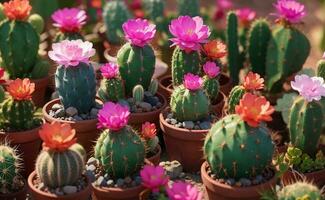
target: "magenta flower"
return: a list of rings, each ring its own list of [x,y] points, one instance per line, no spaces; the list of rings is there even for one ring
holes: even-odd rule
[[[199,191],[196,187],[191,185],[191,184],[184,182],[178,181],[174,183],[173,183],[171,187],[167,187],[166,192],[167,190],[167,194],[170,200],[202,200],[203,196],[202,192]]]
[[[184,75],[183,85],[184,85],[186,89],[193,91],[194,91],[198,90],[202,88],[203,81],[202,78],[197,75],[192,74],[190,73],[186,73],[188,74]]]
[[[105,128],[109,129],[113,131],[118,131],[123,128],[127,125],[130,113],[128,107],[121,105],[117,103],[115,103],[109,102],[105,103],[103,107],[98,113],[98,119],[99,123],[97,124],[97,128]]]
[[[53,21],[54,21],[53,26],[58,28],[63,32],[79,32],[82,27],[86,22],[87,16],[85,11],[75,8],[63,8],[65,9],[61,9],[54,12],[51,17]]]
[[[278,0],[276,4],[274,4],[275,8],[277,9],[277,13],[276,14],[279,18],[291,23],[299,23],[304,16],[306,15],[305,6],[302,4],[294,0]]]
[[[319,77],[310,77],[306,75],[302,74],[304,75],[296,75],[294,81],[291,81],[291,86],[294,90],[298,91],[301,96],[307,101],[310,102],[314,100],[318,101],[323,97],[325,96],[325,86],[323,78]]]
[[[215,62],[211,62],[210,61],[206,62],[203,66],[203,69],[206,75],[211,79],[215,78],[216,76],[220,74],[220,67],[217,66]]]
[[[152,24],[148,24],[150,23],[145,19],[131,19],[124,23],[122,27],[126,38],[130,43],[136,46],[143,47],[147,44],[154,38],[156,31],[156,25]]]
[[[87,41],[83,42],[82,40],[74,40],[70,41],[68,40],[64,40],[59,43],[55,43],[51,46],[53,50],[48,52],[48,56],[59,65],[63,65],[67,67],[70,66],[76,66],[81,62],[85,63],[89,63],[89,59],[95,54],[95,49],[92,48],[93,44]]]
[[[141,180],[142,178],[142,184],[147,188],[153,191],[154,192],[159,192],[159,189],[167,184],[169,179],[168,176],[165,175],[165,171],[163,167],[159,166],[155,166],[147,165],[140,171]]]
[[[253,10],[249,8],[242,8],[238,10],[237,9],[236,13],[239,19],[241,24],[245,27],[249,26],[250,23],[254,20],[256,16],[256,12]]]
[[[209,27],[203,24],[203,21],[201,17],[194,17],[192,18],[188,16],[181,16],[176,19],[172,20],[171,25],[169,25],[169,29],[171,33],[175,38],[170,39],[173,43],[172,47],[173,46],[176,45],[183,50],[184,50],[188,53],[192,51],[196,51],[200,49],[200,44],[202,43],[206,43],[210,33]]]
[[[216,0],[216,5],[217,9],[214,15],[214,19],[216,20],[220,20],[220,19],[224,18],[225,15],[227,11],[231,9],[233,6],[233,4],[231,0]]]
[[[111,79],[116,78],[119,73],[119,69],[117,64],[113,63],[108,63],[104,65],[100,67],[100,69],[102,76],[108,79]]]

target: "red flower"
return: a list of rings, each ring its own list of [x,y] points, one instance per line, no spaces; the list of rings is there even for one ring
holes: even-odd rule
[[[247,90],[259,90],[264,88],[264,79],[260,77],[260,75],[256,73],[250,72],[246,75],[243,85],[243,87]]]
[[[12,0],[3,4],[4,10],[4,14],[11,20],[25,20],[29,15],[32,8],[30,5],[28,0]]]
[[[18,78],[18,79],[15,80],[9,83],[9,86],[7,86],[7,90],[8,92],[14,99],[19,101],[24,100],[30,100],[32,97],[32,93],[34,92],[35,88],[35,84],[30,82],[31,81],[27,78],[26,78],[22,80]]]
[[[142,134],[144,138],[152,139],[153,138],[156,136],[156,127],[154,123],[146,122],[143,124],[142,125]]]
[[[214,60],[222,58],[227,55],[227,49],[226,45],[222,42],[218,40],[213,40],[203,45],[203,50],[206,56]]]

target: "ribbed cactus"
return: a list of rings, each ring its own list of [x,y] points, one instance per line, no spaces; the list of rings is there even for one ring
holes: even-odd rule
[[[143,143],[141,139],[138,135],[130,126],[126,126],[120,130],[114,132],[107,129],[100,136],[96,144],[95,149],[95,157],[100,161],[103,166],[105,171],[111,176],[115,178],[124,178],[130,176],[139,171],[144,162],[145,154],[145,148]]]
[[[220,85],[218,79],[216,78],[210,78],[207,76],[205,76],[204,79],[203,86],[211,102],[214,103],[216,101],[219,94]]]
[[[324,116],[322,112],[322,107],[321,103],[317,101],[307,102],[304,98],[299,96],[294,102],[290,112],[289,121],[289,125],[290,139],[293,146],[300,149],[305,153],[309,154],[312,158],[316,154],[318,146],[319,139],[322,132],[322,124],[324,120]]]
[[[6,17],[4,13],[4,8],[1,2],[0,5],[0,22],[1,22],[6,19]]]
[[[142,86],[141,85],[137,85],[133,88],[132,95],[132,96],[136,102],[142,102],[144,98],[144,90]]]
[[[55,76],[55,80],[56,90],[58,91],[61,103],[63,104],[64,108],[73,107],[77,109],[79,113],[88,113],[95,104],[96,88],[96,82],[94,70],[91,64],[81,63],[75,67],[58,66]]]
[[[158,23],[162,21],[164,16],[165,1],[163,0],[142,0],[142,3],[143,9],[148,19],[152,20],[153,22]]]
[[[271,164],[274,148],[270,135],[270,132],[268,128],[262,124],[258,127],[252,127],[242,120],[239,115],[228,115],[213,125],[205,139],[204,148],[204,153],[211,168],[212,173],[216,174],[218,178],[234,178],[236,179],[252,177],[260,174]]]
[[[178,15],[183,16],[187,15],[192,17],[199,16],[200,14],[200,5],[199,0],[177,0]]]
[[[226,39],[228,51],[228,68],[229,66],[230,75],[235,85],[239,82],[239,73],[242,67],[242,65],[239,50],[238,26],[238,20],[237,16],[235,12],[229,12],[227,18],[227,22]]]
[[[271,37],[271,33],[270,26],[267,20],[263,19],[258,19],[252,23],[251,28],[249,32],[248,47],[248,54],[251,66],[252,71],[259,74],[264,77],[266,68],[266,59],[268,44]]]
[[[184,75],[188,73],[199,74],[200,72],[200,56],[199,52],[195,51],[193,51],[189,53],[187,53],[179,48],[180,47],[176,47],[173,53],[172,60],[172,75],[173,85],[176,86],[182,84]]]
[[[43,59],[39,58],[38,59],[36,62],[30,75],[32,79],[38,79],[46,77],[48,74],[49,70],[51,66],[51,65],[48,60]]]
[[[37,14],[33,14],[29,16],[28,21],[34,28],[37,32],[39,34],[41,34],[43,32],[45,25],[44,19],[39,15]]]
[[[100,87],[98,91],[98,95],[104,102],[111,101],[116,102],[125,97],[124,86],[123,82],[120,77],[116,77],[118,78],[107,79],[103,79],[101,82]]]
[[[325,81],[325,59],[320,60],[317,64],[317,76],[322,77]]]
[[[228,111],[229,113],[233,113],[235,112],[235,108],[237,104],[238,105],[241,99],[246,92],[245,88],[242,86],[241,85],[233,87],[229,95],[228,102]]]
[[[148,90],[152,95],[155,95],[157,93],[158,89],[158,85],[159,83],[157,79],[152,79],[150,84]]]
[[[278,200],[319,200],[323,199],[322,194],[322,192],[315,186],[309,183],[303,182],[297,182],[290,185],[288,185],[284,187],[279,191],[277,193]]]
[[[105,24],[106,30],[106,34],[108,41],[112,44],[114,44],[118,45],[122,43],[123,39],[123,37],[122,24],[130,18],[131,18],[131,15],[128,10],[124,2],[120,0],[111,0],[113,1],[109,1],[104,4],[103,5],[103,19]]]
[[[125,83],[126,94],[129,95],[132,93],[133,88],[137,85],[142,85],[145,91],[147,90],[150,84],[155,68],[155,64],[156,60],[154,52],[151,46],[147,45],[143,47],[139,47],[131,44],[127,43],[118,51],[117,58],[120,74]]]
[[[202,89],[195,91],[191,91],[187,89],[182,85],[180,86],[175,88],[171,96],[170,106],[172,112],[178,121],[197,121],[202,119],[208,116],[209,114],[209,110],[210,102],[208,97],[204,90]]]
[[[86,157],[86,152],[82,146],[78,144],[74,144],[66,150],[62,152],[54,151],[48,150],[50,151],[42,151],[39,155],[36,161],[35,171],[42,182],[47,186],[51,188],[55,188],[75,184],[78,179],[80,179],[84,169],[84,165]]]
[[[10,193],[15,185],[16,184],[15,179],[20,176],[19,172],[21,165],[20,159],[16,153],[14,149],[6,145],[0,145],[0,193]]]
[[[301,70],[310,52],[310,44],[308,38],[296,28],[289,26],[285,27],[281,27],[274,30],[268,46],[267,52],[266,71],[266,89],[271,92],[280,92],[283,84],[286,79],[295,73]]]

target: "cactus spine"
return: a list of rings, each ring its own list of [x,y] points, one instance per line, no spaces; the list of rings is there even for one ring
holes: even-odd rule
[[[64,108],[73,107],[77,109],[79,113],[88,113],[95,104],[96,88],[96,82],[94,70],[91,64],[79,63],[79,65],[75,67],[65,66],[58,66],[55,76],[55,80],[56,90],[58,91],[61,103],[63,104]]]
[[[111,176],[115,178],[124,178],[130,176],[139,171],[144,162],[145,154],[145,147],[141,139],[138,135],[130,126],[127,126],[122,129],[114,132],[108,129],[103,132],[100,136],[96,144],[95,149],[95,157],[100,161],[103,166],[105,171]]]
[[[242,120],[239,115],[228,115],[213,125],[205,139],[204,146],[204,153],[213,173],[214,173],[220,178],[233,178],[237,179],[251,177],[261,174],[266,167],[271,164],[274,148],[268,128],[262,124],[258,127],[252,127]]]
[[[324,59],[320,60],[317,64],[317,76],[322,77],[325,81],[325,60]]]
[[[62,152],[51,150],[43,150],[39,155],[36,161],[35,171],[42,182],[47,186],[51,188],[55,188],[75,184],[78,179],[80,179],[84,169],[85,162],[86,156],[86,152],[82,146],[78,144],[74,144],[66,150]]]
[[[320,200],[324,197],[322,197],[322,192],[315,186],[311,184],[304,182],[297,182],[282,188],[278,193],[277,191],[277,196],[279,200],[290,200],[294,199],[305,200]]]
[[[191,91],[187,89],[182,85],[180,86],[175,88],[171,96],[170,106],[172,112],[178,121],[197,121],[202,119],[208,116],[209,114],[209,110],[210,102],[208,97],[203,89],[202,89],[195,91]]]
[[[136,85],[133,89],[132,94],[134,95],[132,95],[136,103],[137,102],[142,102],[144,98],[144,90],[142,86],[140,85]]]
[[[147,45],[142,48],[137,46],[126,43],[118,52],[117,57],[118,65],[120,66],[119,69],[120,74],[125,83],[126,94],[129,95],[132,93],[133,88],[137,85],[142,85],[145,90],[147,90],[149,86],[154,72],[156,59],[154,52],[151,46]]]
[[[149,86],[148,91],[153,95],[155,95],[157,93],[158,89],[158,85],[159,83],[157,79],[152,79],[152,80]]]
[[[199,0],[177,0],[178,10],[178,12],[180,16],[184,16],[187,15],[192,17],[199,16],[200,14],[200,9]]]
[[[184,75],[188,73],[197,74],[201,73],[200,72],[200,56],[199,52],[195,51],[193,51],[189,53],[187,53],[179,48],[180,47],[176,47],[173,53],[172,60],[172,74],[173,86],[177,86],[182,84]]]
[[[236,104],[237,105],[238,105],[241,99],[246,92],[245,88],[242,86],[234,86],[229,95],[228,102],[228,109],[229,113],[234,113],[235,111]]]
[[[113,101],[111,102],[116,102],[120,100],[120,99],[124,99],[125,96],[124,91],[124,86],[123,82],[120,77],[115,77],[117,78],[107,79],[102,79],[100,87],[98,91],[98,95],[104,102]]]
[[[289,118],[289,125],[290,139],[293,146],[300,149],[305,153],[309,154],[312,157],[314,157],[317,151],[318,143],[320,136],[322,132],[322,124],[324,120],[324,117],[321,103],[316,101],[308,102],[299,96],[294,102],[293,106],[292,106]]]
[[[249,39],[248,54],[251,66],[252,71],[259,74],[264,77],[266,68],[266,59],[268,44],[271,37],[271,32],[269,23],[264,19],[259,19],[255,21],[254,21],[249,32]]]
[[[207,76],[205,76],[203,86],[209,98],[212,103],[215,103],[219,94],[220,85],[218,79],[216,78],[210,78]]]

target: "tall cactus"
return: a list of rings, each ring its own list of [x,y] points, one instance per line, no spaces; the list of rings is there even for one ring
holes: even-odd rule
[[[164,16],[165,2],[164,0],[143,0],[142,3],[144,12],[145,12],[147,17],[151,20],[156,23],[161,23],[163,19]]]
[[[216,78],[209,78],[208,76],[204,76],[204,81],[203,86],[208,96],[211,101],[211,103],[215,103],[219,94],[220,85],[218,79]]]
[[[305,182],[298,182],[291,184],[284,187],[279,191],[277,193],[278,200],[286,200],[299,199],[304,200],[302,199],[311,200],[320,200],[324,197],[322,197],[322,192],[315,186],[309,183]]]
[[[199,0],[177,0],[178,15],[183,16],[187,15],[192,17],[199,16],[200,14],[200,5]]]

